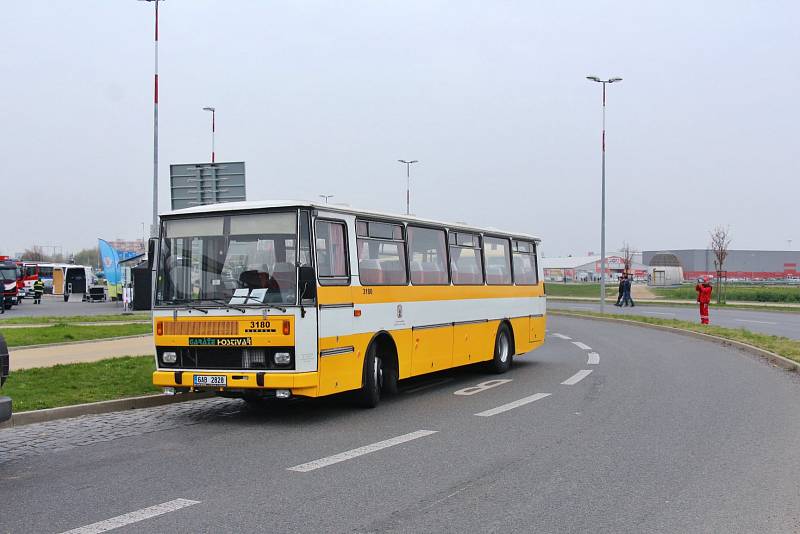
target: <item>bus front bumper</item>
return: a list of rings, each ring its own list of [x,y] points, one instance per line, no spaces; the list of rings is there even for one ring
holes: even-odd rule
[[[254,392],[272,390],[290,390],[293,396],[304,396],[317,397],[319,381],[317,372],[293,373],[247,372],[185,371],[174,371],[158,370],[153,373],[153,384],[162,387],[170,387],[178,391],[212,391],[220,393],[243,391],[248,390]],[[226,386],[195,386],[194,376],[225,376]]]

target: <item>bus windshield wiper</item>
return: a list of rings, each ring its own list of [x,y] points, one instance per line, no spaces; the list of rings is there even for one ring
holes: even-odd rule
[[[247,309],[236,306],[230,304],[223,301],[224,300],[208,299],[202,299],[217,304],[218,304],[230,309],[234,309],[241,312],[241,313],[245,314]]]

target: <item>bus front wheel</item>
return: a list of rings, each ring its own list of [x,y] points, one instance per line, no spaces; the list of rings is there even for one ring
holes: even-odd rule
[[[505,373],[510,368],[513,356],[511,336],[506,325],[502,323],[497,333],[493,358],[489,363],[489,370],[497,374]]]
[[[369,349],[365,357],[363,371],[362,386],[357,395],[357,400],[359,405],[365,408],[374,408],[379,402],[381,394],[382,371],[382,364],[381,359],[377,354],[376,346],[373,344]]]

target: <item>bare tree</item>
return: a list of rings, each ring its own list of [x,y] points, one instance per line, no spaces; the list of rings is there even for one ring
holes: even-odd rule
[[[624,266],[624,273],[628,273],[630,275],[632,272],[632,268],[633,256],[639,251],[631,247],[629,243],[624,242],[622,247],[619,251],[622,255]]]
[[[718,304],[724,301],[723,293],[724,277],[724,264],[729,252],[729,247],[731,242],[730,231],[730,227],[716,226],[710,233],[711,241],[710,246],[715,256],[715,265],[718,283],[717,292],[717,302]]]

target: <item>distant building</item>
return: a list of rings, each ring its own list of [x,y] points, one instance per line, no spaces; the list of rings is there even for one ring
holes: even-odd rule
[[[601,277],[601,258],[598,254],[591,256],[542,258],[541,259],[545,281],[558,282],[583,281],[598,281]],[[606,256],[606,279],[616,279],[624,272],[624,259],[619,256]],[[645,280],[647,276],[647,267],[634,259],[631,264],[631,270],[635,280]]]
[[[724,266],[728,280],[782,280],[789,279],[796,280],[800,275],[798,268],[800,264],[800,251],[729,250]],[[682,249],[676,250],[643,251],[643,262],[649,265],[656,255],[666,253],[673,254],[679,261],[683,269],[684,279],[692,280],[702,276],[715,276],[717,269],[715,265],[716,258],[712,249]]]
[[[648,267],[648,284],[655,286],[667,286],[678,285],[682,283],[684,279],[683,269],[679,259],[674,253],[657,253],[650,259]]]

